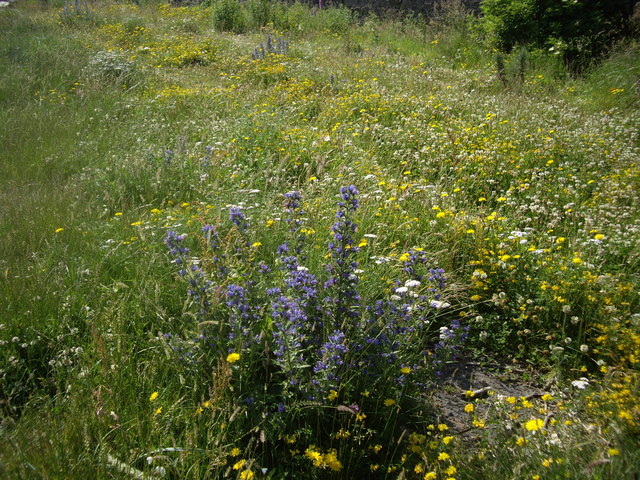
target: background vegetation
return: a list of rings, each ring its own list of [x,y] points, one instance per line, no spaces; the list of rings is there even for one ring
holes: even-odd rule
[[[640,147],[640,67],[637,39],[619,39],[575,69],[548,49],[550,37],[572,43],[554,30],[528,46],[500,32],[498,2],[485,2],[486,19],[478,20],[453,1],[428,19],[357,17],[343,7],[322,9],[257,0],[221,0],[182,9],[159,3],[44,4],[26,1],[0,11],[0,232],[0,397],[2,414],[0,471],[4,478],[150,477],[187,478],[632,478],[638,471],[639,256],[638,159]],[[507,387],[479,392],[457,390],[448,381],[455,370],[471,363],[493,371]],[[437,405],[441,394],[464,402],[460,410]]]

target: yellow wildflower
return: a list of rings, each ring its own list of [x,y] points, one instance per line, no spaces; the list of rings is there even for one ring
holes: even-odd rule
[[[312,460],[314,466],[319,467],[323,466],[323,461],[322,454],[314,449],[316,447],[310,446],[305,452],[305,456],[306,456],[311,460]]]
[[[233,363],[239,360],[240,358],[240,354],[236,353],[230,353],[227,357],[226,359],[228,363]]]
[[[342,469],[342,465],[337,457],[337,453],[335,449],[331,449],[324,456],[324,464],[334,471],[338,471]]]
[[[535,418],[528,421],[524,424],[524,427],[529,431],[536,431],[542,429],[544,425],[544,420]]]

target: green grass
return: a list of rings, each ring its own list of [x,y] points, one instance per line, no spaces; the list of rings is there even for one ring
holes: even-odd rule
[[[176,8],[159,4],[98,3],[82,16],[29,0],[0,11],[0,345],[1,463],[3,478],[104,478],[165,472],[168,478],[579,478],[632,478],[638,471],[639,278],[638,151],[640,147],[637,40],[630,40],[580,78],[571,78],[548,52],[516,52],[505,57],[502,77],[475,20],[453,6],[430,19],[357,17],[346,10],[227,0],[200,7]],[[485,398],[466,397],[469,405],[450,426],[433,402],[434,391],[460,397],[437,372],[458,361],[498,364],[533,381],[542,398],[513,398],[500,388]],[[290,302],[307,298],[286,283],[292,274],[277,250],[284,242],[301,245],[297,261],[317,278],[318,310],[305,304],[308,331],[295,361],[278,356],[278,313],[265,289],[278,286]],[[185,235],[190,251],[183,261],[210,279],[207,310],[189,290],[164,242],[169,230]],[[360,207],[346,214],[358,227],[334,227],[351,238],[345,255],[358,269],[336,263],[341,254],[330,249],[341,187],[356,186]],[[334,329],[344,333],[348,368],[335,366],[340,382],[312,370]],[[229,338],[238,310],[228,304],[232,285],[243,285],[254,315],[245,344]],[[290,41],[289,53],[252,61],[251,54],[269,35]],[[360,299],[344,312],[324,296],[346,300],[356,278]],[[240,205],[250,225],[247,231],[229,222],[230,207]],[[422,274],[418,298],[397,289]],[[219,246],[208,247],[201,226],[215,225]],[[429,279],[429,268],[445,269],[446,286]],[[299,208],[291,209],[284,194],[296,190],[302,195]],[[342,268],[348,274],[338,286],[322,286]],[[365,343],[387,332],[397,343]],[[458,332],[440,348],[444,326]],[[286,377],[299,370],[301,384],[291,387]],[[404,318],[389,305],[411,307]],[[590,383],[584,390],[571,384],[582,377]],[[406,272],[417,254],[425,262]],[[440,310],[430,306],[433,299],[450,305]],[[217,348],[194,341],[202,335]],[[378,301],[391,310],[374,312]]]

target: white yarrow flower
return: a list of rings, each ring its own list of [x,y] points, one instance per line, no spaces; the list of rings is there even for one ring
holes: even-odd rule
[[[576,388],[581,389],[585,389],[588,385],[589,387],[589,382],[587,378],[583,377],[580,378],[580,379],[572,381],[571,384]]]
[[[436,300],[433,300],[431,303],[431,307],[438,309],[442,309],[447,308],[451,306],[450,303]]]

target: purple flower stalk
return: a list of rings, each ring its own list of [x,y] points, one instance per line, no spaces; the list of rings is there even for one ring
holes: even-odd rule
[[[251,340],[250,336],[252,328],[252,309],[248,301],[247,294],[247,290],[241,286],[232,284],[227,287],[226,298],[226,303],[231,311],[229,318],[229,322],[230,328],[229,335],[230,343],[243,347]],[[243,341],[238,345],[237,341]]]
[[[342,325],[347,319],[356,320],[360,315],[359,308],[360,296],[356,287],[359,281],[356,271],[359,263],[351,258],[356,255],[359,249],[354,243],[354,236],[357,226],[351,219],[351,215],[359,206],[356,187],[352,186],[340,188],[341,200],[338,204],[339,208],[336,217],[336,221],[332,227],[333,239],[328,245],[331,255],[331,263],[326,267],[331,276],[325,283],[325,288],[332,290],[334,296],[325,298],[325,302],[337,321],[336,325]]]
[[[318,388],[323,396],[329,389],[337,386],[341,380],[340,373],[341,368],[345,363],[345,357],[349,350],[346,340],[345,334],[339,330],[334,330],[328,337],[328,341],[323,344],[320,350],[320,357],[313,368],[314,373],[318,376],[312,381]]]
[[[231,207],[229,211],[229,218],[231,222],[235,225],[242,234],[246,233],[249,227],[249,223],[247,222],[246,217],[242,211],[241,207]]]
[[[212,284],[207,275],[202,269],[198,263],[193,261],[188,258],[189,249],[184,245],[185,235],[180,235],[173,231],[169,231],[164,241],[169,249],[169,253],[174,257],[173,263],[180,266],[179,274],[185,278],[189,285],[188,293],[198,302],[200,306],[199,315],[202,317],[206,316],[210,304],[209,297]]]

